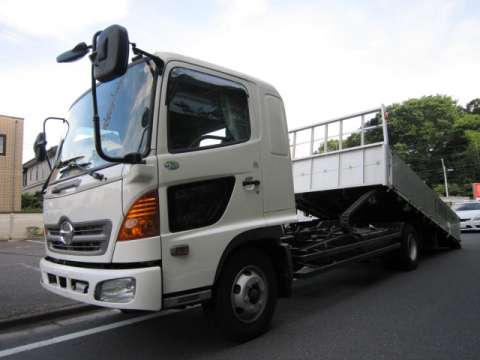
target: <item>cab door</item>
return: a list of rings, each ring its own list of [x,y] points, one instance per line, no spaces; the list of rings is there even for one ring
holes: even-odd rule
[[[249,94],[256,89],[251,83],[210,69],[179,62],[169,62],[166,67],[164,83],[162,87],[158,141],[159,189],[161,224],[163,281],[165,294],[204,287],[212,285],[218,261],[230,240],[240,233],[261,224],[263,216],[263,196],[261,180],[260,135],[255,112]]]

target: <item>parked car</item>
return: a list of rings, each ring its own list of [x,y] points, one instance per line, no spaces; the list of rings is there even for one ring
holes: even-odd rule
[[[480,231],[480,201],[469,201],[471,202],[466,202],[458,206],[455,210],[457,215],[460,219],[460,227],[461,231],[476,231],[474,230]]]

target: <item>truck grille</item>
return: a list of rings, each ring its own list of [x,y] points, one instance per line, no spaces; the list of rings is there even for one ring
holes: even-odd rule
[[[46,237],[48,248],[52,251],[60,253],[77,254],[100,255],[104,254],[108,246],[112,226],[110,221],[106,220],[91,222],[74,223],[63,217],[58,224],[52,225],[46,225]],[[62,231],[62,226],[67,222],[72,230],[66,233]]]

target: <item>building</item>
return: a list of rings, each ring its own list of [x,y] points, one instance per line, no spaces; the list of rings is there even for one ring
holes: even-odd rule
[[[41,190],[42,186],[46,180],[50,172],[49,166],[46,160],[41,162],[39,162],[34,158],[23,164],[23,193],[31,193],[33,194]],[[48,157],[52,166],[54,162],[57,148],[57,146],[54,146],[47,151]]]
[[[22,175],[22,160],[23,138],[23,130],[24,122],[23,118],[0,115],[0,213],[21,211]]]

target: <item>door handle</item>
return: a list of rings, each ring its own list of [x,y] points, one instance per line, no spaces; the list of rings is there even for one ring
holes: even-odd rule
[[[52,189],[51,193],[56,194],[61,192],[64,190],[72,188],[75,188],[79,186],[81,182],[78,178],[77,180],[71,181],[57,186]]]
[[[249,186],[253,185],[254,186],[258,186],[260,185],[260,181],[258,180],[244,180],[242,184],[244,186]]]
[[[258,180],[253,180],[253,178],[249,177],[247,177],[242,183],[243,186],[246,191],[253,191],[260,185],[260,181]]]

